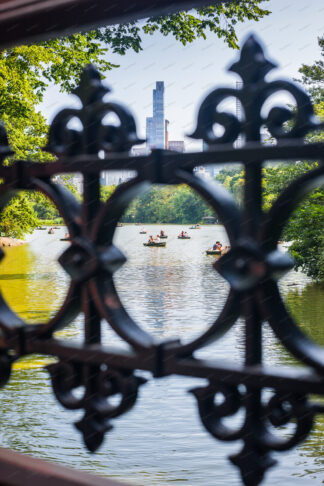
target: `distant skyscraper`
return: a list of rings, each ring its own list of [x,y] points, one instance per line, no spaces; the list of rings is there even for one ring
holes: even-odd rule
[[[242,106],[240,101],[237,97],[236,99],[236,103],[235,110],[236,117],[238,120],[242,120]],[[243,146],[243,142],[244,142],[242,135],[240,133],[237,139],[234,143],[234,147],[237,148],[239,148]],[[237,81],[236,84],[236,89],[242,89],[243,85],[243,82]]]
[[[168,145],[169,150],[175,151],[178,152],[184,152],[185,147],[184,146],[184,141],[172,141],[170,140]]]
[[[135,171],[127,170],[121,170],[117,171],[105,171],[101,172],[100,183],[105,186],[118,185],[120,184],[128,181],[136,176],[136,172]]]
[[[165,148],[165,128],[166,128],[164,116],[164,81],[156,81],[156,87],[153,91],[153,117],[146,118],[146,134],[147,144],[148,148]]]
[[[168,121],[170,120],[165,119],[165,149],[169,149],[169,136],[168,127],[170,122]]]
[[[136,156],[144,156],[148,153],[147,152],[145,147],[132,147],[131,151],[131,155]]]
[[[204,166],[205,169],[208,174],[209,172],[210,177],[213,178],[222,170],[227,166],[224,164],[216,164],[214,165],[208,165]],[[204,141],[203,140],[202,147],[203,152],[208,152],[209,148],[209,145]]]
[[[154,126],[154,122],[153,117],[147,117],[146,120],[146,143],[147,151],[149,151],[152,146],[154,146],[155,135]]]

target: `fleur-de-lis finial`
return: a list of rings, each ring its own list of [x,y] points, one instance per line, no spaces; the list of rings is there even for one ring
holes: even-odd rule
[[[103,84],[100,73],[93,64],[89,64],[89,65],[85,67],[80,77],[80,81],[78,87],[71,91],[81,100],[84,107],[102,99],[104,95],[111,91],[108,87]]]
[[[49,131],[48,144],[44,149],[59,157],[85,154],[98,155],[100,151],[109,152],[128,152],[131,147],[144,141],[137,137],[136,126],[132,113],[123,105],[104,101],[104,96],[111,90],[102,83],[100,72],[90,63],[82,72],[79,85],[73,92],[82,102],[82,109],[65,109],[60,111],[53,120]],[[106,116],[111,114],[118,118],[119,124],[106,124],[104,120]],[[81,131],[74,128],[70,123],[77,118],[83,127]]]
[[[229,70],[238,74],[243,81],[241,89],[227,88],[218,88],[211,92],[201,104],[198,114],[197,126],[190,136],[197,139],[202,139],[208,144],[213,145],[235,142],[240,135],[244,135],[246,142],[260,142],[262,126],[265,126],[272,137],[278,140],[302,138],[312,130],[320,128],[321,124],[315,119],[312,104],[309,96],[303,89],[287,80],[266,81],[265,76],[277,65],[266,58],[262,45],[252,34],[247,38],[242,47],[239,60],[230,66]],[[279,91],[287,92],[294,98],[296,106],[294,110],[279,106],[272,107],[267,116],[263,116],[262,109],[268,98]],[[237,98],[242,107],[242,119],[231,112],[223,110],[220,106],[222,102],[231,97]],[[223,133],[219,136],[214,132],[217,125],[223,127]],[[287,125],[286,121],[291,121],[291,125]]]
[[[268,72],[277,66],[277,65],[266,59],[262,46],[253,35],[250,35],[245,42],[241,50],[239,61],[232,64],[228,70],[239,74],[245,84],[258,82],[264,78]]]

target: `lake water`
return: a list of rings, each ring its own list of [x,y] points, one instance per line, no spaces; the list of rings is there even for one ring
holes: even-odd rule
[[[8,385],[0,391],[0,445],[18,451],[73,467],[138,485],[166,485],[174,482],[191,486],[222,486],[226,484],[237,486],[241,484],[238,473],[227,460],[227,456],[240,449],[241,444],[217,442],[205,431],[199,420],[195,400],[187,390],[205,381],[178,377],[169,377],[149,382],[141,388],[137,404],[129,413],[114,421],[114,429],[106,435],[105,443],[95,455],[88,453],[82,443],[80,435],[72,425],[82,414],[64,410],[53,397],[47,371],[43,369],[46,359],[40,356],[32,356],[19,361]],[[147,226],[148,234],[156,234],[163,228],[169,236],[166,248],[147,248],[142,245],[148,236],[139,234],[139,226],[125,226],[117,230],[115,242],[128,257],[127,263],[117,272],[115,280],[122,299],[130,314],[147,330],[161,339],[170,336],[178,336],[185,341],[202,332],[220,312],[228,292],[228,286],[212,267],[214,257],[204,255],[206,249],[219,238],[226,245],[226,234],[221,226],[204,226],[199,230],[189,231],[187,227],[173,225]],[[0,280],[1,290],[14,309],[29,322],[43,322],[58,309],[64,298],[69,279],[55,260],[70,243],[60,241],[65,232],[64,227],[49,236],[46,231],[36,231],[29,239],[29,245],[6,249],[6,256],[0,267]],[[315,429],[307,442],[290,452],[275,455],[280,464],[268,472],[264,486],[321,485],[324,479],[324,418],[319,418]],[[291,271],[280,283],[282,293],[300,325],[317,342],[324,345],[324,336],[320,322],[324,312],[324,288],[311,283],[303,274]],[[243,354],[243,329],[240,321],[217,343],[201,351],[197,355],[232,361],[241,362]],[[264,326],[265,362],[277,365],[295,364],[294,359],[277,342],[269,328]],[[58,336],[75,341],[81,339],[82,315]],[[105,323],[103,340],[119,344],[120,340]],[[179,240],[175,237],[183,229],[187,229],[193,237],[189,240]]]

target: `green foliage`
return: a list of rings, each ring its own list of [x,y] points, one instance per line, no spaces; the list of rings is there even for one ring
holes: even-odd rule
[[[285,232],[285,238],[293,241],[290,251],[294,258],[296,263],[295,267],[301,269],[309,276],[315,280],[324,282],[324,188],[316,190],[306,199],[298,210],[294,214],[290,223]]]
[[[294,212],[284,230],[282,237],[285,241],[293,241],[290,251],[295,260],[295,270],[300,269],[313,279],[317,281],[324,281],[324,186],[312,192],[309,196],[305,198]],[[307,172],[318,167],[318,162],[301,162],[285,164],[279,164],[275,166],[270,166],[263,169],[263,207],[264,211],[268,211],[276,200],[281,192],[293,181]],[[222,170],[216,179],[221,183],[231,192],[238,203],[242,203],[242,186],[244,178],[244,173],[238,169],[236,170]],[[323,136],[320,133],[317,137]]]
[[[139,222],[144,224],[165,223],[170,223],[187,224],[200,222],[204,216],[214,215],[212,209],[203,201],[199,195],[186,185],[181,185],[177,186],[153,186],[141,196],[135,199],[123,216],[121,222]],[[106,200],[115,190],[115,186],[107,186],[102,189],[102,200]]]
[[[252,20],[257,21],[265,16],[270,14],[270,11],[260,8],[260,0],[240,0],[225,4],[220,4],[184,12],[176,13],[172,15],[149,19],[142,29],[144,33],[152,34],[157,31],[161,32],[164,36],[171,34],[184,45],[193,41],[197,38],[201,38],[206,39],[206,32],[211,32],[216,34],[218,38],[222,39],[232,48],[238,48],[238,41],[235,29],[237,24],[246,20]]]
[[[63,218],[59,217],[55,217],[57,218],[47,219],[41,219],[40,223],[41,225],[42,226],[50,226],[59,225],[63,225],[65,224]]]
[[[101,186],[100,191],[101,191],[100,196],[102,201],[105,201],[110,198],[114,191],[115,191],[116,187],[115,185],[110,185],[112,186]]]
[[[17,238],[23,238],[25,234],[36,228],[39,225],[37,215],[33,208],[33,204],[28,196],[25,192],[21,192],[12,199],[10,204],[0,213],[0,232],[5,234],[5,236]]]
[[[244,175],[244,171],[240,169],[225,169],[220,171],[218,175],[216,176],[216,180],[223,185],[228,191],[232,193],[235,199],[239,206],[241,206],[243,202]]]
[[[198,37],[205,38],[207,31],[213,32],[226,41],[229,46],[237,48],[237,39],[234,25],[247,19],[256,21],[270,13],[258,6],[262,0],[239,0],[229,4],[184,12],[165,17],[151,18],[140,24],[135,22],[103,28],[48,41],[33,45],[15,47],[0,51],[0,119],[7,129],[11,146],[15,153],[15,158],[42,161],[55,160],[52,155],[42,150],[46,142],[48,127],[45,119],[38,109],[47,87],[51,84],[58,85],[63,92],[71,92],[78,84],[81,72],[87,64],[94,63],[104,75],[116,65],[106,60],[110,52],[124,56],[129,49],[138,52],[142,49],[142,36],[159,32],[165,35],[171,35],[184,44],[192,42]],[[37,197],[28,193],[24,193],[13,200],[5,210],[6,214],[11,214],[12,219],[2,216],[1,226],[6,233],[24,235],[34,228],[34,216],[53,218],[57,216],[57,212],[53,205],[43,196]],[[63,182],[79,198],[69,180]],[[9,164],[11,160],[6,160],[4,164]],[[24,216],[23,208],[28,212]]]
[[[324,273],[323,269],[324,257],[324,186],[313,191],[310,195],[305,198],[294,212],[284,230],[283,237],[284,240],[293,242],[289,250],[295,260],[295,269],[301,269],[309,276],[317,281],[324,281]],[[290,183],[295,179],[308,171],[317,167],[319,163],[313,162],[299,162],[287,166],[280,165],[276,168],[270,168],[264,169],[264,203],[265,209],[269,209],[281,191]]]
[[[316,102],[321,102],[324,98],[324,59],[323,61],[324,55],[324,36],[322,37],[318,37],[318,44],[321,50],[321,53],[322,58],[318,60],[314,64],[310,65],[303,64],[299,71],[303,75],[301,80],[303,83],[309,90],[313,97]]]

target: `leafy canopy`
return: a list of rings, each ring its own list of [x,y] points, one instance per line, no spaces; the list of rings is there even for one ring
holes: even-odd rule
[[[156,31],[166,36],[170,35],[185,45],[199,38],[206,38],[207,31],[214,33],[231,47],[237,48],[237,38],[235,30],[237,23],[252,20],[257,21],[270,13],[259,5],[265,0],[240,0],[224,5],[218,5],[176,14],[147,19],[142,23],[132,22],[127,24],[111,26],[44,42],[34,45],[16,47],[0,51],[0,120],[5,124],[11,145],[16,154],[14,158],[44,161],[52,160],[54,156],[40,149],[45,145],[48,128],[47,122],[37,106],[42,101],[47,88],[51,84],[58,85],[62,92],[69,92],[77,86],[81,72],[87,64],[94,63],[103,74],[118,66],[108,61],[109,53],[124,55],[130,50],[138,52],[142,49],[142,35],[153,35]],[[0,231],[20,237],[32,230],[38,224],[36,215],[49,217],[55,214],[54,208],[45,199],[26,193],[13,199],[0,218]],[[10,223],[16,219],[15,225]]]
[[[324,101],[324,36],[318,38],[318,44],[321,50],[321,59],[317,60],[314,64],[310,65],[303,64],[299,70],[302,75],[302,81],[304,85],[308,88],[315,101],[319,103]]]

